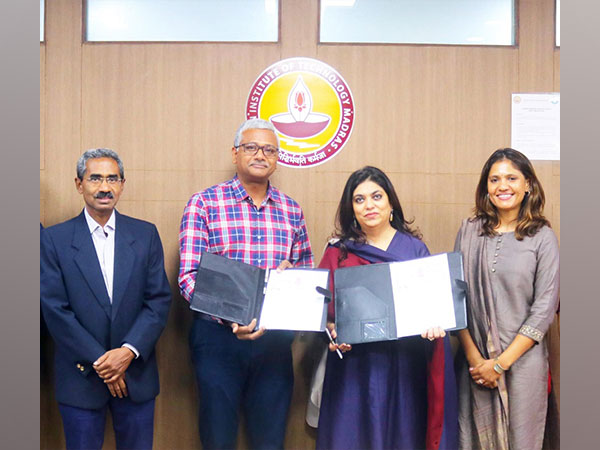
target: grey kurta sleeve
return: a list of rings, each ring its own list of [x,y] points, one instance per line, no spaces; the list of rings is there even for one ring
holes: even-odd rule
[[[460,249],[462,237],[466,224],[464,223],[468,220],[464,218],[455,240],[454,250],[455,252],[459,252],[462,250]]]
[[[529,314],[519,330],[519,334],[529,337],[537,342],[541,341],[552,322],[558,306],[559,296],[559,250],[557,238],[552,230],[548,227],[542,227],[535,237],[537,241],[536,258],[537,263],[534,282],[534,297]]]

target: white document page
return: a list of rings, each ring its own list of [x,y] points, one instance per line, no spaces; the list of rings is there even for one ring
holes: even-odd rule
[[[560,160],[560,93],[514,93],[512,97],[511,132],[511,147],[523,153],[531,160]]]
[[[430,328],[438,326],[445,329],[452,328],[456,326],[448,259],[446,253],[429,257],[408,261],[389,264],[393,292],[397,333],[398,337],[418,335]]]
[[[317,286],[328,288],[328,270],[323,270],[288,269],[281,272],[270,270],[263,306],[260,318],[259,325],[269,329],[305,331],[322,331],[321,326],[324,308],[324,296],[315,291]]]

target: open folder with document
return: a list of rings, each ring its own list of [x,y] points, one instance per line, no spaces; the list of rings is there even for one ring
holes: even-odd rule
[[[195,288],[190,307],[193,310],[243,325],[248,325],[253,318],[257,318],[259,327],[270,329],[309,331],[323,331],[325,327],[327,309],[324,293],[328,292],[329,271],[324,269],[292,268],[279,272],[275,269],[263,269],[218,255],[204,252],[201,257],[196,278]]]
[[[463,272],[462,255],[458,252],[451,252],[408,261],[365,265],[337,269],[334,274],[335,288],[335,316],[338,342],[352,344],[379,341],[392,340],[407,336],[418,335],[430,328],[438,326],[447,330],[466,329],[466,285]]]

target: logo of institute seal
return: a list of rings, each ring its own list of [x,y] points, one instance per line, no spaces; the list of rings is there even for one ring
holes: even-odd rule
[[[347,83],[335,69],[319,60],[307,58],[291,58],[277,62],[269,67],[256,79],[249,93],[246,108],[246,119],[259,118],[270,120],[277,130],[280,140],[279,163],[291,167],[307,167],[321,164],[338,154],[347,142],[353,127],[355,115],[353,98]]]

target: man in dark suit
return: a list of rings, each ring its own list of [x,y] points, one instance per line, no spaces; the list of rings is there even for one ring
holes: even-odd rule
[[[43,379],[47,371],[47,366],[45,352],[46,354],[45,347],[45,343],[48,338],[48,330],[45,322],[43,316],[40,304],[40,378]],[[40,221],[40,234],[43,229],[43,226]]]
[[[68,449],[101,449],[103,442],[107,408],[111,410],[117,448],[138,449],[151,449],[153,438],[154,403],[159,391],[158,373],[154,348],[167,320],[172,295],[164,269],[163,250],[158,231],[153,224],[119,214],[115,208],[125,183],[123,165],[118,155],[112,149],[87,150],[78,160],[75,184],[85,203],[84,211],[76,217],[42,231],[40,288],[43,313],[49,330],[55,342],[55,387]]]

